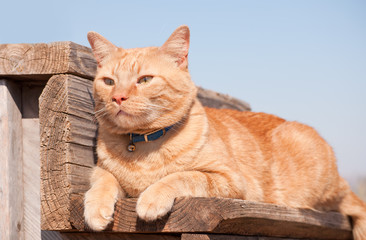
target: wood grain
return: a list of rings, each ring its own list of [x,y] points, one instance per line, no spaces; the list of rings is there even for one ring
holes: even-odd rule
[[[222,109],[222,108],[239,110],[240,111],[249,111],[252,109],[251,108],[249,104],[243,101],[236,98],[234,98],[226,94],[218,93],[211,90],[208,90],[201,87],[198,87],[198,92],[197,94],[198,98],[203,105],[208,107]]]
[[[212,234],[193,234],[185,233],[181,235],[181,240],[297,240],[293,238],[282,238],[273,237],[253,236],[248,236],[232,235]]]
[[[322,212],[305,209],[293,209],[276,205],[235,199],[215,198],[177,198],[171,213],[162,219],[152,222],[146,222],[138,218],[135,209],[136,203],[136,199],[122,199],[117,202],[114,217],[114,223],[109,227],[108,231],[119,232],[146,232],[144,233],[155,232],[169,233],[172,232],[187,233],[204,232],[209,233],[230,234],[250,236],[264,236],[293,238],[326,239],[352,239],[351,226],[348,219],[339,213],[333,212]],[[83,205],[82,198],[73,198],[72,203],[73,207],[70,220],[73,226],[80,230],[87,230],[83,218]]]
[[[181,239],[179,234],[174,235],[170,234],[138,234],[116,233],[76,233],[78,232],[73,233],[69,232],[71,233],[61,233],[62,239],[67,240],[148,240],[177,240]]]
[[[20,80],[30,81],[39,80],[47,81],[51,76],[58,74],[68,74],[82,77],[88,79],[93,79],[95,75],[97,66],[94,57],[90,48],[67,41],[61,42],[29,44],[0,44],[0,76]],[[198,87],[198,97],[203,105],[216,108],[230,108],[245,111],[251,110],[249,104],[243,101],[227,95],[208,90]]]
[[[4,76],[12,78],[16,77],[17,79],[48,80],[52,75],[59,74],[71,74],[91,79],[94,77],[96,69],[96,62],[90,48],[85,47],[72,42],[52,42],[54,43],[20,44],[0,44],[0,76]]]
[[[24,240],[41,239],[40,220],[40,171],[39,148],[39,119],[22,119],[23,133],[23,175],[24,197],[24,229],[25,233]]]
[[[60,232],[58,231],[52,231],[42,230],[41,233],[41,239],[44,240],[62,240],[63,238]]]
[[[93,116],[93,107],[91,97],[91,81],[71,75],[56,75],[50,79],[43,92],[40,98],[40,107],[41,169],[41,228],[44,230],[67,230],[72,228],[69,222],[70,212],[70,197],[84,193],[89,188],[89,183],[88,179],[91,168],[94,164],[95,140],[97,128]]]
[[[23,187],[22,176],[23,172],[22,141],[22,119],[20,107],[21,101],[21,94],[20,87],[12,82],[5,80],[0,80],[0,97],[1,101],[0,108],[0,167],[0,207],[1,211],[0,224],[0,239],[24,239],[23,211]]]

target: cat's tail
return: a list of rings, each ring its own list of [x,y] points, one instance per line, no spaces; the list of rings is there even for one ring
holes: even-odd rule
[[[353,228],[353,235],[355,240],[366,240],[366,203],[364,202],[359,198],[349,189],[348,184],[344,182],[344,187],[347,188],[348,192],[341,201],[339,208],[340,212],[351,217],[352,218]]]

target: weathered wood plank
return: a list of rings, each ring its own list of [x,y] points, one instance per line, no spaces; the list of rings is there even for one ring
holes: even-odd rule
[[[23,174],[24,196],[24,229],[25,233],[24,240],[41,239],[40,220],[40,171],[39,148],[39,119],[22,119],[23,133]]]
[[[0,98],[2,103],[0,105],[0,163],[0,205],[1,212],[0,223],[0,239],[24,239],[23,213],[23,188],[22,177],[23,169],[22,146],[22,119],[20,107],[21,101],[21,95],[20,86],[6,80],[0,80]]]
[[[61,233],[57,231],[52,231],[42,230],[41,233],[41,239],[44,240],[61,240],[64,238],[61,235]]]
[[[38,239],[47,240],[62,240],[60,233],[48,231],[41,231],[40,226],[40,159],[39,146],[40,142],[39,137],[39,118],[22,118],[23,134],[23,174],[24,196],[24,240],[34,240]],[[23,93],[23,97],[25,95],[29,96],[33,91],[29,93]],[[37,98],[38,93],[33,96]]]
[[[91,96],[92,81],[71,75],[56,75],[50,79],[43,92],[40,98],[40,126],[41,148],[41,226],[42,230],[68,230],[72,228],[69,222],[70,212],[70,196],[77,195],[83,193],[87,190],[89,185],[88,176],[94,161],[96,126],[93,116],[93,108]]]
[[[62,238],[65,240],[177,240],[181,239],[179,235],[165,234],[137,234],[115,233],[76,233],[78,232],[73,233],[69,232],[70,233],[61,233]]]
[[[222,108],[235,109],[241,111],[250,111],[251,109],[250,105],[247,103],[241,100],[231,97],[231,96],[219,93],[209,90],[198,87],[198,92],[197,94],[198,98],[203,105],[208,107],[222,109]]]
[[[23,78],[29,78],[33,80],[48,80],[53,74],[71,74],[91,79],[94,77],[96,69],[96,62],[90,48],[85,47],[72,42],[52,42],[54,43],[22,44],[0,44],[0,76],[15,77],[18,79]]]
[[[200,232],[226,234],[233,234],[249,236],[263,236],[297,238],[324,239],[352,239],[351,226],[347,218],[340,214],[335,212],[322,212],[305,209],[293,209],[276,205],[235,199],[215,198],[178,198],[175,202],[172,211],[169,215],[155,222],[149,223],[143,221],[138,218],[135,209],[136,203],[136,199],[122,199],[117,202],[114,217],[114,222],[108,230],[115,232],[174,232],[189,233]],[[88,230],[84,225],[83,214],[83,202],[81,197],[71,199],[73,207],[70,220],[74,227],[80,230]]]
[[[69,74],[84,77],[82,78],[93,79],[95,75],[97,66],[94,57],[90,48],[71,42],[52,42],[54,43],[22,44],[0,44],[0,76],[5,76],[9,78],[23,79],[28,81],[41,80],[47,80],[55,74]],[[231,108],[239,110],[250,110],[249,104],[243,101],[230,97],[230,96],[199,88],[198,96],[202,103],[206,106],[218,108]]]
[[[181,235],[181,240],[297,240],[293,238],[282,238],[273,237],[253,236],[248,236],[232,235],[212,234],[193,234],[185,233]]]

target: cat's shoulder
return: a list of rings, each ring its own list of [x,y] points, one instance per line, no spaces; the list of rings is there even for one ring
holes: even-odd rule
[[[221,118],[227,118],[225,117],[233,118],[250,121],[254,120],[255,121],[269,121],[282,122],[286,121],[286,120],[275,115],[262,112],[241,111],[233,109],[221,109],[206,107],[204,107],[205,111],[208,116],[208,117]]]
[[[268,129],[266,130],[272,129],[285,122],[286,120],[275,115],[261,112],[241,111],[236,110],[232,109],[219,109],[204,107],[207,116],[209,120],[222,122],[227,120],[234,119],[247,127],[251,128]]]

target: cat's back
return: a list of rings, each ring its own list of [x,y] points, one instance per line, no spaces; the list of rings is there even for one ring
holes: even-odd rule
[[[205,107],[205,110],[212,127],[214,127],[218,132],[226,131],[226,134],[236,130],[239,131],[241,130],[237,128],[246,128],[254,137],[262,138],[278,126],[287,121],[283,119],[274,115],[260,112],[239,111],[230,109],[217,109]]]

